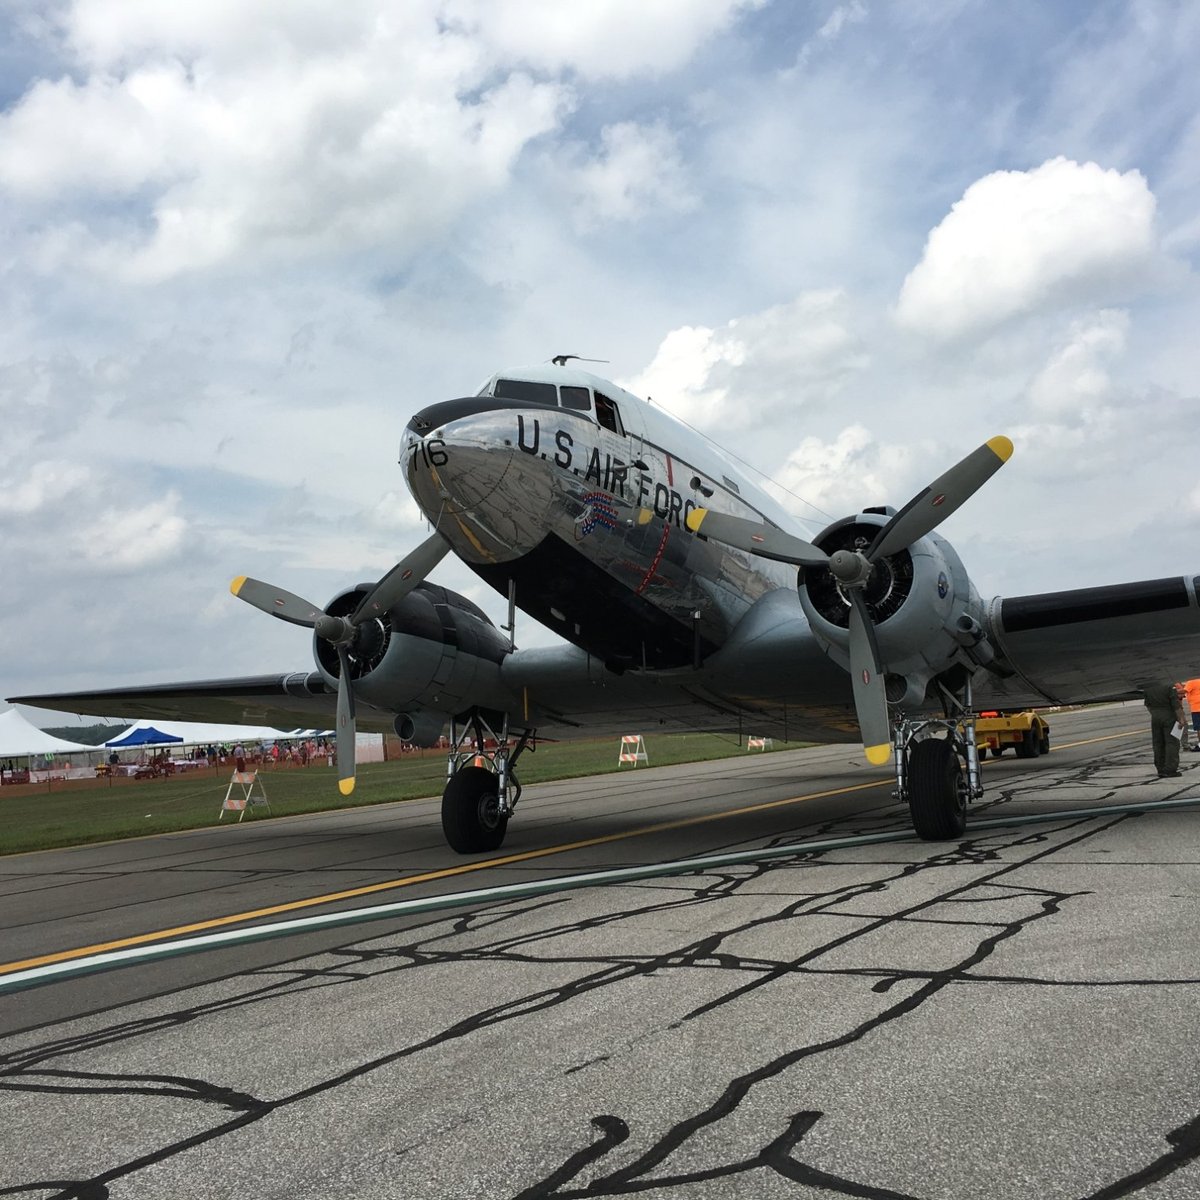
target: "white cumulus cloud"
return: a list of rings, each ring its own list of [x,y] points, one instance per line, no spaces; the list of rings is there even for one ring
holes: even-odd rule
[[[720,328],[685,326],[672,331],[663,339],[651,363],[628,386],[637,394],[650,396],[662,407],[702,429],[713,430],[735,415],[753,414],[755,421],[798,414],[804,407],[836,396],[848,379],[866,366],[867,356],[858,336],[851,330],[847,298],[839,289],[803,293],[792,301],[732,320]]]
[[[76,492],[90,481],[91,473],[85,466],[67,461],[46,460],[32,464],[21,476],[11,471],[0,483],[0,513],[27,516],[50,506],[57,505],[65,498]]]
[[[775,474],[775,481],[767,486],[783,506],[802,518],[810,519],[811,514],[797,506],[798,499],[836,519],[872,505],[890,504],[898,507],[907,501],[908,495],[898,495],[912,463],[912,453],[909,447],[882,445],[861,425],[857,423],[843,429],[831,440],[812,436],[801,439]]]
[[[75,539],[77,550],[92,567],[108,571],[129,571],[172,560],[182,551],[189,524],[180,511],[180,496],[173,491],[162,498],[138,507],[108,509],[101,512],[79,529]]]
[[[601,154],[580,168],[576,177],[576,188],[582,203],[577,220],[581,225],[596,221],[636,219],[649,209],[658,208],[670,211],[688,211],[698,202],[687,181],[687,173],[674,136],[661,121],[643,126],[631,121],[605,127],[601,133]]]
[[[704,41],[730,26],[742,12],[764,7],[768,0],[573,0],[569,3],[546,3],[542,0],[447,0],[447,16],[487,42],[501,57],[552,72],[571,70],[586,78],[626,78],[640,72],[663,73],[684,65]]]
[[[1072,323],[1066,344],[1056,351],[1035,377],[1029,388],[1029,398],[1036,412],[1074,424],[1095,415],[1113,401],[1114,385],[1108,365],[1124,352],[1129,330],[1129,314],[1120,310],[1104,310]]]
[[[937,337],[953,337],[972,331],[985,331],[1010,318],[1082,296],[1133,291],[1147,284],[1156,256],[1154,196],[1139,170],[1123,172],[1057,157],[1030,171],[997,171],[973,183],[927,239],[923,257],[903,282],[895,317],[907,329]]]

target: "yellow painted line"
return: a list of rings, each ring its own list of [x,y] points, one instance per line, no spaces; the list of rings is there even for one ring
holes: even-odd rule
[[[18,971],[180,936],[386,891],[611,843],[789,805],[885,786],[893,782],[891,776],[871,782],[661,823],[636,829],[480,861],[464,863],[457,866],[207,920],[0,965],[0,976]]]
[[[1140,730],[1132,730],[1121,733],[1100,736],[1069,743],[1063,743],[1060,748],[1066,748],[1092,744],[1104,741],[1131,737],[1136,736],[1143,736],[1146,731]]]
[[[661,823],[636,829],[459,865],[452,867],[207,920],[0,965],[0,976],[27,969],[217,928],[382,892],[611,843],[833,796],[849,794],[891,784],[894,777],[890,775],[885,779]],[[1058,750],[1138,735],[1143,731],[1129,731],[1058,745]]]

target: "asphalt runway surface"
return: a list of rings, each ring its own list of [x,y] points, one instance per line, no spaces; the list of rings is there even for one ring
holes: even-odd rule
[[[1200,961],[1200,810],[1190,806],[1089,816],[1088,808],[1200,798],[1200,755],[1183,754],[1182,779],[1154,777],[1145,709],[1118,706],[1052,717],[1050,756],[985,763],[986,793],[960,842],[932,845],[908,837],[502,902],[484,895],[459,908],[314,931],[144,963],[0,994],[0,1196],[145,1197],[873,1197],[1200,1197]],[[886,772],[867,766],[856,747],[823,747],[549,784],[527,789],[502,851],[486,862],[460,859],[442,845],[435,801],[357,809],[0,859],[5,967],[183,928],[228,929],[577,872],[908,828]]]

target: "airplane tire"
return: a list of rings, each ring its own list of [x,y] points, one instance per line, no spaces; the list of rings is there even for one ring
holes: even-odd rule
[[[952,744],[944,738],[932,738],[915,743],[909,752],[908,767],[908,787],[910,808],[915,832],[924,840],[947,840],[963,835],[966,824],[966,789],[960,762]]]
[[[507,816],[500,816],[497,809],[498,791],[496,775],[485,768],[471,765],[461,768],[447,781],[442,800],[442,824],[445,837],[451,848],[461,854],[485,853],[498,849],[504,840],[508,821]]]

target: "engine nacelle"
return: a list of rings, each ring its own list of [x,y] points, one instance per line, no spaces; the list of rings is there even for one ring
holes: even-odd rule
[[[895,554],[877,560],[863,594],[874,623],[890,701],[908,709],[924,704],[931,680],[956,666],[972,671],[990,661],[993,652],[984,632],[985,608],[958,555],[948,542],[932,532]],[[849,670],[849,601],[828,568],[806,568],[799,573],[799,598],[818,643],[833,660]],[[834,523],[812,541],[829,554],[841,549],[867,549],[890,514],[867,511]]]
[[[503,711],[515,709],[516,700],[501,683],[500,664],[510,649],[509,640],[472,601],[446,588],[422,581],[383,617],[362,622],[348,651],[356,699],[386,711],[410,718],[414,743],[435,744],[447,718],[477,705]],[[314,652],[318,670],[335,690],[341,668],[336,646],[314,634]],[[324,611],[332,615],[349,616],[374,585],[366,582],[337,594]]]

